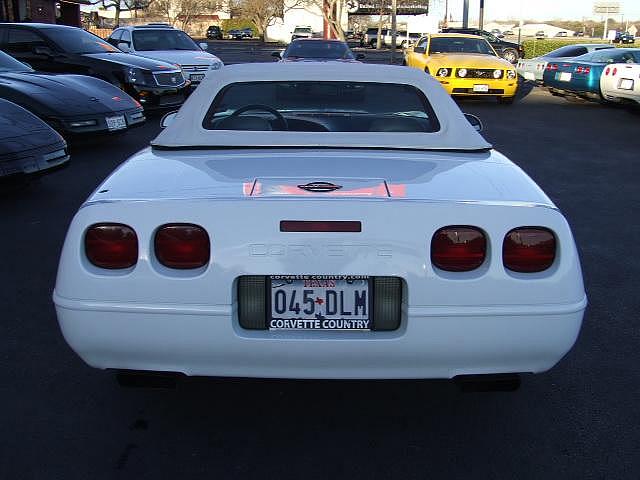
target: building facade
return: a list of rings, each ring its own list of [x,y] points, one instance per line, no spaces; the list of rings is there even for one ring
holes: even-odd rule
[[[0,22],[22,22],[45,23],[54,23],[75,26],[81,26],[80,13],[80,4],[90,5],[90,0],[0,0]]]

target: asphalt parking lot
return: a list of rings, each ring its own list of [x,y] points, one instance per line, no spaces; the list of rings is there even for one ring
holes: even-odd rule
[[[0,367],[0,479],[234,478],[291,479],[362,478],[637,479],[639,474],[640,398],[639,260],[640,176],[640,116],[623,109],[585,103],[571,103],[527,86],[515,106],[503,106],[487,101],[461,101],[461,110],[478,115],[485,123],[485,137],[532,176],[558,205],[571,223],[581,254],[589,303],[582,332],[574,349],[551,372],[526,378],[517,393],[462,393],[448,381],[361,382],[357,381],[289,381],[222,379],[189,379],[173,390],[120,389],[110,373],[88,368],[66,345],[59,330],[51,298],[60,250],[72,215],[97,184],[131,154],[144,147],[159,132],[158,117],[151,117],[145,126],[118,137],[74,147],[69,167],[0,195],[2,269],[0,294],[2,343]],[[271,49],[261,48],[243,53],[240,41],[219,54],[225,62],[268,60]]]

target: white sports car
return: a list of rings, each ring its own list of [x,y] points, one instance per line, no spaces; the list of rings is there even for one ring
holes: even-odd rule
[[[586,303],[578,255],[568,223],[548,197],[523,171],[494,149],[478,134],[437,81],[417,70],[376,64],[302,64],[233,65],[206,79],[148,148],[124,162],[84,203],[70,225],[60,261],[54,300],[61,329],[69,345],[92,367],[211,376],[305,378],[447,378],[465,375],[548,371],[570,350],[579,332]]]
[[[620,64],[611,64],[606,66],[603,71],[600,78],[600,87],[602,95],[606,100],[619,103],[623,102],[640,105],[640,64],[628,64],[622,63]]]

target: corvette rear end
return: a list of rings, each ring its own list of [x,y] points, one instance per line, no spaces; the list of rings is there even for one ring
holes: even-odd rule
[[[517,167],[494,150],[474,131],[438,84],[421,74],[361,65],[350,68],[276,65],[262,69],[264,104],[234,105],[235,101],[251,101],[255,66],[225,68],[217,84],[204,82],[167,129],[153,143],[153,147],[134,156],[106,180],[81,208],[71,224],[62,254],[54,296],[59,322],[67,342],[90,366],[106,369],[176,372],[191,375],[294,378],[450,378],[463,375],[545,371],[560,361],[577,339],[586,302],[577,252],[567,221],[541,190]],[[348,90],[363,105],[384,86],[358,80],[378,71],[390,85],[412,85],[395,103],[409,102],[415,85],[429,94],[428,100],[438,116],[438,130],[432,133],[395,132],[400,128],[425,128],[425,116],[399,119],[385,112],[387,130],[343,134],[339,131],[292,131],[296,128],[342,128],[346,112],[296,110],[291,100],[318,95],[326,103]],[[359,112],[351,124],[379,130],[378,118]],[[305,81],[324,72],[332,82],[311,89]],[[425,140],[437,149],[416,148]],[[235,81],[244,88],[241,95],[234,93]],[[216,97],[210,107],[202,99]],[[242,137],[243,146],[229,146]]]

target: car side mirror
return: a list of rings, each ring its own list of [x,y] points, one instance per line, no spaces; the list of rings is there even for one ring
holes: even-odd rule
[[[163,129],[167,127],[172,123],[176,116],[178,112],[176,111],[166,113],[161,119],[160,122],[160,127]]]
[[[467,113],[464,113],[464,115],[467,120],[477,132],[481,132],[483,129],[483,125],[480,119],[475,115]]]
[[[30,69],[31,70],[33,70],[33,68],[29,63],[25,62],[21,61],[23,62],[19,62],[21,63],[26,67]]]
[[[200,43],[199,42],[199,47],[203,50],[207,50],[208,48],[208,44],[204,42]]]
[[[282,59],[282,52],[278,51],[271,53],[271,56],[278,59]]]
[[[356,53],[356,60],[361,60],[365,58],[366,56],[366,55],[362,53],[358,53],[357,55]]]
[[[413,49],[414,53],[418,53],[422,54],[425,53],[425,47],[414,47]]]
[[[120,42],[117,44],[117,48],[126,53],[129,53],[130,51],[130,46],[128,42]]]
[[[37,55],[41,55],[49,57],[53,57],[53,52],[51,48],[47,46],[38,46],[34,47],[33,52]]]

